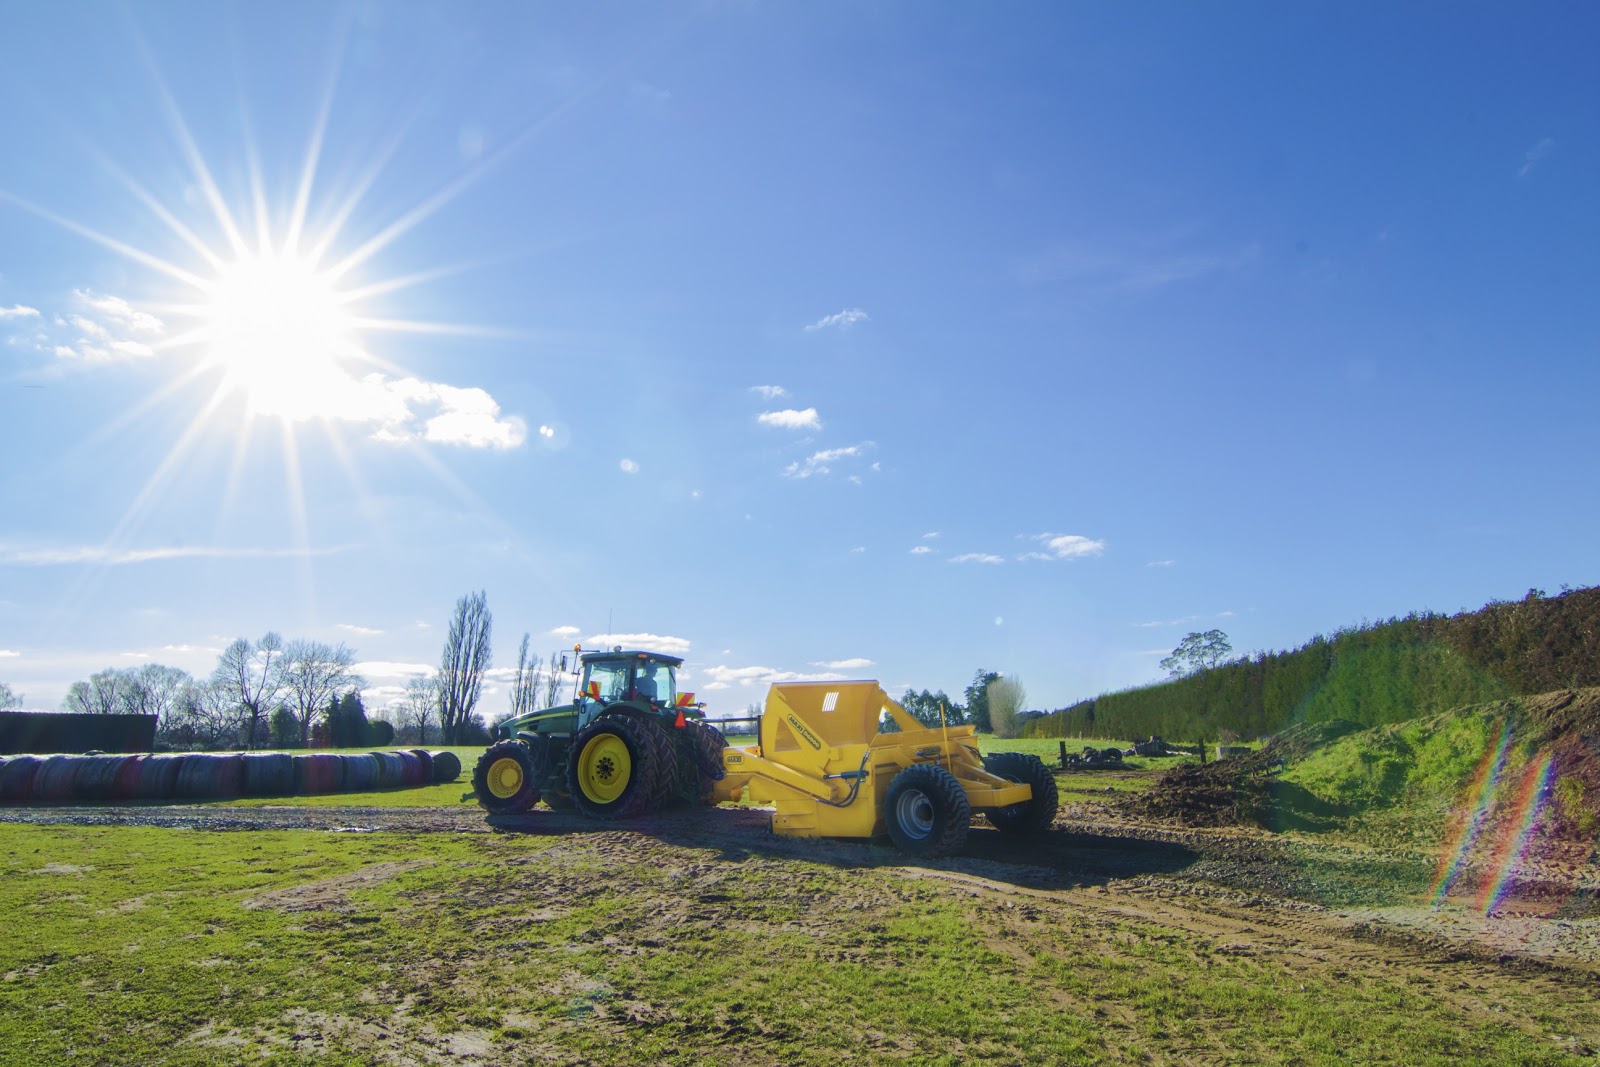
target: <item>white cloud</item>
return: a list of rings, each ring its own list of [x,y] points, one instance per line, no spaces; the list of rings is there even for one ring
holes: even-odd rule
[[[994,620],[994,625],[998,627],[1003,626],[1004,620],[1002,616],[996,616]]]
[[[757,393],[765,399],[769,401],[787,395],[787,391],[784,387],[776,385],[757,385],[750,387],[750,391]]]
[[[348,631],[363,636],[381,635],[384,631],[380,629],[371,628],[353,624],[337,624],[336,628]]]
[[[856,670],[874,666],[876,662],[866,658],[856,657],[833,661],[812,662],[811,666],[826,668],[832,670]]]
[[[658,652],[671,655],[683,655],[688,653],[691,647],[689,639],[673,636],[644,633],[600,633],[586,638],[583,643],[587,649],[608,649],[619,644],[626,650],[641,650]]]
[[[107,363],[130,359],[150,358],[156,353],[148,342],[165,334],[165,324],[155,316],[134,307],[122,298],[94,293],[86,290],[74,290],[73,299],[79,310],[55,321],[55,327],[62,329],[70,328],[77,335],[72,344],[56,343],[49,348],[59,358],[81,360],[86,363]]]
[[[1078,535],[1059,535],[1051,533],[1035,534],[1028,539],[1037,541],[1044,545],[1045,551],[1027,553],[1018,558],[1034,560],[1069,560],[1093,557],[1101,555],[1106,547],[1105,542]]]
[[[1547,137],[1542,139],[1525,154],[1525,161],[1518,173],[1518,177],[1526,177],[1542,159],[1549,155],[1556,146],[1556,141],[1552,138]]]
[[[869,316],[865,311],[859,308],[850,308],[824,317],[804,328],[808,333],[832,327],[847,329],[856,323],[862,321],[869,321]]]
[[[364,661],[353,664],[353,670],[357,673],[370,678],[397,678],[425,677],[435,673],[436,668],[432,665],[399,661]]]
[[[869,441],[856,445],[818,451],[804,460],[792,463],[781,472],[785,477],[801,479],[830,474],[832,470],[832,466],[841,460],[858,458],[876,445]]]
[[[14,305],[10,307],[0,307],[0,320],[16,318],[36,318],[40,316],[40,312],[36,309],[21,305]]]
[[[926,540],[939,538],[942,534],[938,531],[930,531],[922,535],[922,539]]]
[[[579,627],[568,625],[564,625],[555,627],[548,631],[549,634],[560,637],[570,637],[578,635],[580,631]]]
[[[320,549],[225,548],[210,546],[181,546],[151,549],[115,549],[104,546],[64,546],[52,548],[28,549],[0,544],[0,565],[23,566],[42,566],[84,564],[115,566],[172,559],[207,558],[239,559],[320,557],[349,551],[351,546]]]
[[[865,546],[854,546],[849,550],[853,553],[865,553],[867,550]]]
[[[931,553],[933,551],[929,546],[923,545],[918,545],[913,547],[909,550],[911,554],[919,555]]]
[[[802,410],[788,409],[766,412],[759,415],[757,420],[761,425],[789,429],[821,429],[821,424],[817,409],[812,407]]]
[[[527,435],[526,423],[518,416],[501,417],[499,405],[487,391],[476,387],[463,388],[411,378],[390,381],[377,373],[358,380],[348,376],[333,385],[342,395],[340,404],[329,401],[321,408],[333,416],[351,421],[380,423],[380,428],[372,435],[376,440],[399,443],[421,440],[433,443],[482,448],[510,449],[523,444]]]
[[[619,469],[625,473],[634,474],[639,471],[639,464],[633,460],[625,457],[619,461]]]
[[[843,680],[844,676],[834,673],[806,673],[781,670],[765,666],[729,667],[720,665],[707,668],[704,673],[713,680],[703,687],[709,691],[726,689],[736,686],[760,686],[793,681],[828,681]]]
[[[1160,568],[1171,567],[1175,565],[1177,561],[1172,559],[1167,559],[1163,560],[1156,560],[1145,563],[1145,567],[1156,567]]]
[[[11,658],[18,657],[21,655],[18,651],[7,649],[0,649],[0,658]]]
[[[950,558],[949,563],[962,563],[973,562],[994,565],[1005,563],[1004,557],[991,554],[973,552],[963,554]]]

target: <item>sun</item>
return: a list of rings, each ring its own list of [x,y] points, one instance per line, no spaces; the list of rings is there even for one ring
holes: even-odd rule
[[[203,287],[206,298],[202,311],[207,362],[222,369],[225,386],[243,393],[251,413],[299,421],[325,413],[332,395],[342,393],[351,379],[346,365],[361,354],[349,296],[340,292],[333,277],[308,256],[270,249],[243,255],[218,267],[215,279]]]

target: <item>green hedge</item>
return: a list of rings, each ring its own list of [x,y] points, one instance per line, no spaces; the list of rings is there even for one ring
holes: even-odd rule
[[[1479,611],[1457,615],[1417,614],[1317,637],[1290,652],[1260,653],[1173,681],[1105,694],[1031,721],[1023,732],[1027,737],[1094,736],[1136,738],[1154,734],[1172,739],[1262,736],[1296,723],[1348,719],[1370,726],[1402,721],[1464,705],[1566,688],[1600,685],[1600,586],[1546,596],[1534,590],[1521,601],[1491,603]]]

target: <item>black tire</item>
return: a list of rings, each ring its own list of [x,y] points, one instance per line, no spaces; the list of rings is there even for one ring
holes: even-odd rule
[[[690,722],[685,728],[690,734],[690,749],[696,776],[696,795],[701,803],[709,805],[715,803],[714,785],[725,778],[726,774],[722,752],[729,746],[726,738],[718,728],[699,722]]]
[[[883,810],[891,838],[898,847],[909,854],[921,857],[941,856],[957,851],[964,845],[971,819],[970,805],[958,780],[945,768],[932,764],[919,764],[905,768],[896,775],[885,794]]]
[[[541,800],[553,811],[571,811],[577,807],[569,794],[552,790],[541,793]]]
[[[511,814],[527,811],[538,802],[541,788],[551,773],[547,742],[542,738],[527,739],[512,739],[499,741],[486,750],[477,761],[472,775],[473,787],[479,804],[492,814]]]
[[[606,820],[636,816],[651,810],[659,793],[660,768],[655,756],[655,749],[641,723],[627,716],[611,715],[597,719],[574,736],[566,770],[568,792],[578,810],[589,817]]]
[[[1008,780],[1029,785],[1032,790],[1032,799],[1024,803],[985,812],[986,819],[997,829],[1007,834],[1028,835],[1043,833],[1052,827],[1059,805],[1058,788],[1053,774],[1039,757],[1023,753],[998,753],[984,758],[985,768],[989,773]]]
[[[660,808],[669,806],[681,799],[687,799],[685,774],[687,769],[680,755],[676,739],[671,735],[676,731],[654,718],[635,717],[635,719],[652,748],[657,768],[654,806]]]

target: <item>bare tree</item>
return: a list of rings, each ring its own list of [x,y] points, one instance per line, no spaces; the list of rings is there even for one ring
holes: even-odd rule
[[[225,689],[229,698],[241,711],[241,723],[245,728],[243,737],[246,747],[254,747],[266,715],[277,702],[285,687],[283,645],[281,635],[269,631],[255,644],[244,638],[236,639],[221,655],[212,676],[213,683]]]
[[[515,718],[535,710],[538,692],[537,684],[540,670],[541,658],[537,655],[529,659],[529,634],[524,632],[519,649],[518,662],[511,697],[511,717]]]
[[[175,716],[192,735],[193,740],[211,745],[222,743],[237,743],[244,716],[232,687],[225,683],[213,679],[203,682],[197,682],[185,690]]]
[[[445,744],[456,743],[462,724],[468,720],[481,694],[484,673],[491,664],[492,615],[487,608],[485,591],[464,595],[458,600],[442,655],[438,681],[438,705],[441,730]]]
[[[566,652],[561,653],[558,660],[558,653],[552,652],[549,659],[549,670],[545,680],[544,707],[549,708],[555,706],[567,664]]]
[[[438,705],[437,686],[433,677],[414,677],[407,682],[405,695],[398,704],[396,713],[399,727],[416,729],[418,745],[428,744],[427,731],[434,721]]]
[[[990,682],[987,687],[987,694],[990,722],[995,738],[1011,738],[1017,735],[1019,714],[1023,709],[1026,699],[1026,691],[1019,679],[1014,676],[1007,675]]]
[[[182,669],[153,663],[144,665],[134,670],[123,693],[123,710],[135,714],[154,715],[158,717],[158,732],[169,728],[176,713],[185,690],[195,682],[192,676]]]
[[[72,684],[63,702],[65,710],[72,713],[91,714],[116,714],[125,712],[124,702],[133,679],[133,669],[108,668],[93,675],[86,681],[79,681]]]
[[[295,714],[301,746],[308,744],[313,718],[324,710],[329,700],[340,691],[362,686],[366,682],[352,670],[356,653],[341,642],[337,647],[313,640],[294,640],[284,648],[282,658],[283,679],[288,701]]]
[[[0,711],[20,708],[23,702],[23,696],[15,692],[9,684],[0,681]]]

